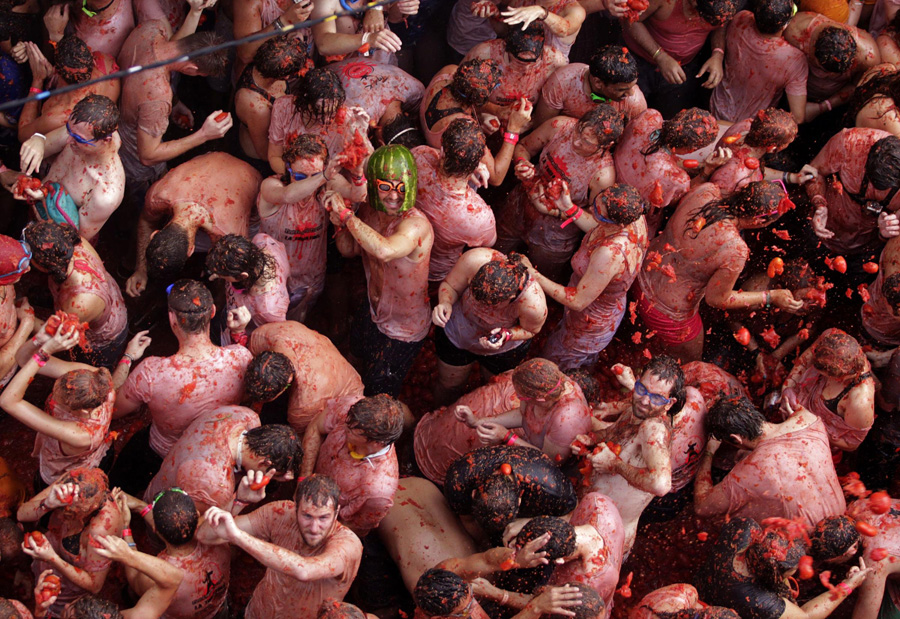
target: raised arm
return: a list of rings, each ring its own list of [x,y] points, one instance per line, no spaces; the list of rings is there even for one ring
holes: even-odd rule
[[[306,477],[310,475],[314,472],[317,459],[323,436],[327,435],[327,430],[325,424],[328,413],[324,410],[317,414],[311,422],[306,428],[302,444],[303,450],[303,456],[300,473],[301,477]]]

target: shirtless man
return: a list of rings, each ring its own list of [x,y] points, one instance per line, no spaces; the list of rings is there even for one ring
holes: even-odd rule
[[[671,439],[671,424],[668,414],[671,409],[680,410],[685,397],[683,375],[677,361],[667,356],[655,356],[645,367],[640,380],[635,382],[631,408],[625,409],[615,421],[603,423],[603,427],[593,433],[598,445],[588,457],[593,470],[590,475],[591,491],[601,493],[609,497],[619,509],[625,529],[625,554],[629,554],[634,542],[640,515],[654,496],[665,496],[672,488]],[[581,453],[581,445],[575,444],[572,450]],[[618,456],[611,445],[622,447]],[[586,437],[582,437],[581,443],[593,443]]]
[[[196,537],[202,543],[231,543],[247,552],[267,568],[265,575],[254,591],[245,613],[247,619],[259,619],[288,615],[304,619],[313,619],[322,602],[329,597],[339,602],[348,591],[357,573],[362,555],[362,544],[354,533],[338,522],[340,487],[331,478],[320,475],[313,475],[298,482],[293,501],[277,501],[269,503],[249,514],[233,518],[232,513],[210,507]]]
[[[710,111],[720,120],[735,122],[755,115],[758,110],[776,106],[785,93],[791,113],[799,125],[806,119],[806,88],[808,65],[804,54],[785,40],[784,31],[791,19],[793,4],[788,0],[765,0],[753,5],[753,9],[739,12],[728,26],[726,33],[727,50],[724,61],[726,77],[714,88],[710,101]]]
[[[114,102],[103,95],[88,95],[75,105],[65,126],[54,130],[44,138],[33,136],[23,145],[23,172],[28,175],[38,170],[42,159],[57,154],[44,181],[58,183],[72,199],[77,210],[76,224],[81,236],[94,244],[102,227],[121,203],[124,193],[125,173],[118,153],[121,141],[117,132],[119,113]],[[60,223],[67,223],[67,216],[48,204],[53,198],[48,197],[44,202],[42,219],[50,218]]]
[[[261,176],[251,165],[223,152],[212,152],[191,159],[170,171],[150,188],[138,222],[136,270],[126,283],[126,292],[133,297],[140,296],[146,289],[149,277],[174,279],[181,272],[187,259],[194,253],[198,231],[204,232],[200,240],[202,249],[208,249],[206,234],[211,242],[227,234],[248,235],[250,214],[258,192]]]
[[[151,418],[151,425],[135,434],[123,450],[112,473],[115,484],[133,495],[140,495],[162,464],[169,451],[190,424],[201,415],[214,410],[220,406],[239,403],[242,395],[244,373],[253,356],[244,346],[234,345],[223,348],[214,345],[209,339],[209,323],[215,312],[211,293],[200,283],[192,280],[180,280],[174,284],[168,296],[169,324],[179,344],[179,351],[171,357],[147,357],[131,374],[117,395],[115,417],[121,417],[135,411],[143,404],[147,404]]]
[[[190,496],[200,513],[213,506],[236,513],[249,503],[255,503],[265,496],[265,486],[254,491],[250,491],[249,484],[256,482],[256,471],[272,479],[292,480],[299,465],[300,440],[288,426],[273,424],[260,426],[259,417],[251,410],[241,406],[227,405],[201,415],[186,429],[169,451],[161,467],[142,496],[146,502],[152,502],[158,494],[172,487],[178,487]],[[235,488],[236,475],[245,473],[237,492]]]
[[[45,15],[44,20],[51,42],[60,42],[70,22],[74,28],[70,29],[94,51],[108,54],[113,57],[117,57],[126,39],[135,27],[132,0],[84,0],[81,8],[76,5],[60,4],[51,6]]]
[[[608,45],[600,48],[591,58],[589,65],[581,63],[571,63],[556,70],[546,82],[541,91],[541,97],[536,109],[534,122],[537,126],[559,114],[579,119],[599,103],[608,103],[623,114],[626,123],[648,108],[643,94],[637,86],[638,76],[637,62],[627,49],[617,45]]]
[[[330,194],[324,199],[332,221],[338,227],[337,246],[344,256],[362,255],[368,283],[368,302],[355,317],[352,339],[352,351],[364,364],[362,375],[367,394],[397,394],[430,328],[430,303],[428,299],[428,273],[434,232],[427,218],[415,207],[417,172],[412,154],[404,146],[390,145],[379,148],[369,159],[367,166],[368,203],[361,208],[358,216],[348,208],[339,194]]]
[[[308,476],[315,471],[321,474],[327,471],[334,476],[341,488],[339,516],[342,522],[361,537],[377,527],[392,505],[399,478],[398,459],[393,445],[398,440],[403,429],[404,405],[389,396],[383,394],[364,398],[356,396],[335,398],[326,402],[324,410],[315,417],[307,428],[303,441],[304,453],[300,476]]]
[[[84,41],[74,36],[66,36],[56,45],[55,65],[50,64],[35,44],[30,42],[25,43],[28,60],[32,73],[32,88],[44,90],[44,81],[53,71],[58,77],[56,88],[84,82],[112,73],[119,69],[113,56],[96,51],[92,53]],[[42,102],[35,100],[24,104],[17,127],[19,141],[23,142],[36,133],[46,136],[52,131],[65,125],[74,105],[89,94],[102,95],[115,102],[119,99],[121,84],[119,79],[105,81],[51,97]]]
[[[34,325],[34,313],[25,300],[20,310],[15,305],[16,298],[15,285],[29,269],[32,253],[28,244],[4,235],[0,235],[0,387],[5,386],[18,370],[15,354],[30,336]]]
[[[363,395],[363,384],[357,372],[346,360],[328,338],[297,322],[287,321],[280,323],[270,323],[255,330],[250,337],[249,349],[255,356],[265,351],[283,354],[288,358],[295,372],[290,387],[287,410],[288,422],[299,433],[303,433],[312,419],[323,409],[326,401],[332,398]]]
[[[694,509],[696,514],[704,517],[725,514],[732,518],[745,517],[761,520],[770,517],[797,519],[812,527],[824,518],[842,514],[846,508],[846,502],[834,468],[826,430],[820,419],[802,407],[795,411],[787,404],[790,417],[782,423],[769,423],[747,398],[729,398],[721,400],[710,409],[706,422],[710,437],[701,459],[694,488]],[[733,468],[720,483],[713,485],[711,471],[713,457],[723,441],[752,452]]]
[[[313,10],[314,4],[312,0],[303,0],[299,2],[292,2],[288,0],[253,0],[246,2],[233,3],[234,21],[233,33],[236,40],[261,32],[273,32],[308,19]],[[241,76],[246,66],[253,62],[256,52],[271,39],[248,42],[238,46],[234,69],[234,75]],[[304,28],[292,32],[288,37],[295,40],[307,55],[311,55],[313,49],[310,29]]]

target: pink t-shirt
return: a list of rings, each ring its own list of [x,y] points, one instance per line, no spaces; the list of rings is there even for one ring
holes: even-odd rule
[[[699,361],[694,361],[684,365],[682,369],[685,376],[685,384],[694,387],[701,393],[708,408],[712,406],[720,397],[734,395],[738,396],[747,395],[743,386],[735,377],[716,365]]]
[[[327,435],[320,448],[317,459],[315,472],[329,476],[336,480],[341,488],[339,520],[361,536],[378,526],[392,505],[399,481],[399,473],[397,457],[393,445],[384,454],[360,460],[354,459],[349,453],[346,421],[349,408],[360,400],[362,396],[344,396],[329,400],[325,405],[326,418],[324,424]]]
[[[251,332],[261,325],[273,322],[281,322],[285,320],[290,301],[287,284],[290,267],[284,245],[265,233],[259,233],[252,238],[253,244],[260,248],[275,261],[275,283],[267,290],[257,295],[250,294],[249,290],[245,291],[236,289],[231,285],[226,286],[226,311],[245,306],[251,313],[251,322],[247,326],[247,331]],[[227,343],[231,343],[230,332],[226,331],[223,335],[223,340],[227,338]]]
[[[672,441],[670,447],[670,452],[672,475],[672,485],[671,492],[678,492],[694,479],[707,439],[707,433],[705,427],[705,418],[708,411],[702,395],[696,388],[689,386],[686,389],[686,402],[675,418],[672,430]]]
[[[157,556],[183,571],[184,577],[173,599],[164,613],[161,619],[211,619],[216,616],[226,601],[230,581],[231,549],[228,544],[208,545],[197,543],[193,551],[186,556],[173,556],[164,551]]]
[[[642,598],[638,604],[631,611],[627,619],[658,619],[660,612],[675,612],[696,607],[699,600],[699,595],[697,591],[692,585],[684,583],[675,583],[653,591]]]
[[[883,279],[884,256],[882,255],[880,262],[880,268],[875,281],[868,288],[870,299],[861,307],[861,321],[868,334],[880,343],[891,346],[900,346],[900,317],[895,315],[893,309],[886,299],[882,292]]]
[[[329,157],[334,157],[341,153],[346,139],[352,140],[354,136],[345,134],[352,133],[351,128],[347,120],[350,116],[348,112],[349,106],[342,107],[337,113],[334,121],[327,125],[322,125],[316,122],[308,126],[304,121],[300,113],[296,112],[292,94],[277,98],[272,107],[268,134],[269,142],[284,146],[289,143],[297,136],[301,134],[310,134],[321,138],[325,143],[328,149]],[[364,110],[356,106],[352,106],[364,114]],[[352,102],[348,97],[347,101]]]
[[[821,420],[817,419],[805,428],[763,441],[731,470],[721,483],[730,501],[728,517],[750,517],[760,522],[769,516],[803,520],[810,528],[824,518],[844,514],[846,502],[833,465],[827,432]]]
[[[566,378],[560,388],[569,390],[558,401],[552,404],[552,409],[538,418],[536,408],[538,404],[532,401],[526,402],[523,413],[522,438],[539,448],[543,448],[544,443],[548,438],[553,444],[566,446],[570,445],[577,435],[589,433],[591,426],[591,409],[579,385],[573,380]]]
[[[545,83],[541,91],[541,98],[550,108],[557,110],[559,114],[579,118],[591,110],[597,105],[584,90],[585,73],[589,70],[589,65],[581,63],[572,63],[557,69]],[[636,117],[647,109],[646,99],[640,89],[636,85],[628,96],[619,101],[610,101],[607,103],[625,115],[626,122]]]
[[[152,20],[166,20],[174,31],[178,29],[184,20],[187,13],[188,5],[182,0],[133,0],[133,4],[137,18],[139,24]]]
[[[456,419],[454,412],[456,404],[470,407],[477,419],[490,418],[514,409],[518,409],[520,404],[511,380],[512,369],[491,379],[489,383],[474,390],[463,396],[453,405],[441,408],[425,415],[415,427],[414,446],[416,461],[425,476],[436,484],[443,485],[446,472],[451,463],[463,455],[481,446],[476,431]]]
[[[79,427],[90,434],[90,445],[81,453],[74,455],[65,455],[58,440],[42,433],[36,433],[34,449],[31,456],[38,456],[40,474],[45,483],[51,484],[67,471],[76,468],[96,468],[109,450],[108,433],[116,397],[115,391],[111,389],[106,402],[96,409],[91,417],[84,417],[73,414],[69,409],[55,402],[51,395],[46,401],[46,410],[57,420],[77,423]]]
[[[255,536],[301,556],[313,558],[336,567],[337,572],[333,577],[306,581],[296,579],[275,569],[267,569],[263,578],[257,586],[245,612],[246,619],[270,619],[274,617],[294,617],[298,619],[315,619],[320,604],[329,597],[341,602],[357,574],[362,555],[362,545],[359,539],[352,531],[340,524],[326,541],[316,548],[310,548],[303,542],[297,522],[296,507],[292,501],[278,501],[264,505],[247,516]]]
[[[588,585],[598,592],[608,607],[611,607],[624,557],[625,530],[619,511],[611,499],[600,493],[592,492],[583,496],[568,520],[573,527],[591,525],[603,540],[603,547],[595,554],[585,561],[579,560],[570,561],[555,568],[551,577],[550,585],[558,586],[571,582],[580,582]]]
[[[80,10],[72,11],[71,17],[76,35],[85,42],[92,51],[97,51],[109,54],[114,57],[118,55],[125,41],[135,26],[133,9],[131,0],[118,0],[115,7],[111,7],[91,18]]]
[[[246,348],[237,344],[222,348],[217,348],[211,357],[204,359],[195,359],[179,354],[169,357],[146,357],[129,376],[122,388],[126,397],[146,403],[151,415],[150,445],[157,454],[164,457],[191,423],[201,415],[212,411],[219,407],[239,402],[243,394],[244,373],[253,356]]]
[[[187,427],[169,451],[160,469],[144,492],[144,502],[150,502],[160,492],[172,487],[180,487],[196,502],[229,510],[235,491],[235,470],[234,451],[228,442],[236,431],[245,432],[260,426],[259,416],[250,409],[234,405],[220,407],[199,417]]]
[[[746,161],[749,156],[749,146],[729,146],[733,154],[732,158],[717,168],[709,178],[709,182],[713,183],[718,186],[723,197],[727,197],[740,190],[749,183],[764,180],[764,166],[758,166],[754,169],[747,167]],[[753,118],[745,118],[728,128],[716,146],[728,146],[722,141],[727,137],[748,132],[752,122]]]
[[[799,96],[806,95],[808,64],[804,53],[790,44],[781,35],[775,38],[763,35],[757,30],[752,12],[748,10],[738,13],[727,28],[727,45],[724,67],[726,76],[713,91],[710,101],[710,110],[718,119],[734,122],[754,115],[760,110],[776,105],[783,94]]]
[[[249,346],[254,356],[264,351],[280,352],[290,359],[294,369],[294,377],[291,384],[287,414],[289,423],[299,432],[303,432],[311,419],[323,409],[325,401],[335,397],[348,396],[362,397],[364,389],[360,376],[329,339],[304,325],[293,321],[270,323],[255,330],[251,336]]]
[[[652,16],[642,23],[659,46],[682,65],[689,63],[697,54],[701,50],[709,35],[716,27],[712,25],[696,14],[692,17],[687,17],[684,13],[684,0],[675,0],[675,4],[669,17],[662,19]],[[652,58],[630,35],[626,28],[623,35],[626,44],[632,53],[652,62]]]
[[[455,190],[442,183],[438,175],[440,154],[439,150],[428,146],[418,146],[412,151],[416,161],[419,180],[416,199],[416,208],[426,215],[434,231],[434,238],[429,269],[429,281],[442,281],[449,273],[466,247],[491,247],[496,241],[496,226],[493,211],[475,190],[467,183],[462,191]]]
[[[346,100],[363,108],[369,116],[370,122],[378,124],[390,104],[394,101],[399,101],[405,111],[413,111],[417,109],[424,93],[424,84],[398,67],[378,62],[370,58],[355,57],[325,66],[338,75],[345,92]]]

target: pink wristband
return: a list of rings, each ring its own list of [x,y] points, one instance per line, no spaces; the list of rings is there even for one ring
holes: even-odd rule
[[[583,209],[577,206],[577,211],[567,219],[560,224],[560,228],[564,228],[573,222],[580,218],[583,213]],[[568,215],[571,211],[567,211],[566,214]]]
[[[506,442],[507,446],[514,446],[514,445],[516,441],[519,437],[514,433],[512,433],[509,438]]]
[[[829,99],[827,99],[822,102],[822,104],[829,113],[833,109],[831,103]]]
[[[725,53],[724,49],[720,48],[713,48],[712,53],[720,52],[724,57]]]
[[[353,217],[355,213],[351,209],[347,208],[340,213],[339,218],[340,224],[341,226],[345,225],[346,221]]]
[[[139,515],[143,518],[153,509],[153,505],[152,503],[148,503],[142,510]]]
[[[34,354],[32,358],[37,364],[41,368],[45,366],[48,360],[48,359],[40,355],[40,351]]]
[[[840,590],[846,597],[852,594],[853,590],[850,586],[843,582],[836,584],[836,588]]]
[[[514,145],[519,141],[519,135],[514,133],[505,132],[503,137],[504,141]]]

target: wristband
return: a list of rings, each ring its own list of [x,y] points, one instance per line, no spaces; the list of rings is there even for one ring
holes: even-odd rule
[[[372,7],[371,11],[372,10],[379,11],[383,12],[384,8],[383,4],[378,6]]]
[[[503,136],[504,142],[506,142],[515,145],[519,140],[519,135],[514,133],[509,132],[505,132]]]
[[[519,437],[514,433],[511,433],[511,435],[507,441],[506,440],[506,445],[509,446],[514,446],[515,443]]]
[[[657,57],[662,51],[662,47],[660,46],[659,46],[652,56],[652,60],[655,60]]]
[[[361,186],[366,184],[365,174],[357,176],[353,174],[348,171],[348,175],[355,186]]]
[[[44,91],[40,88],[34,87],[30,87],[29,89],[29,93],[32,94],[38,94]]]
[[[576,206],[577,211],[560,224],[560,228],[564,228],[573,222],[579,219],[583,213],[583,209]],[[571,208],[570,211],[566,211],[567,216],[571,212]]]
[[[132,542],[126,542],[129,547],[132,548],[136,548],[136,543]]]
[[[371,33],[365,32],[362,36],[361,44],[357,51],[361,54],[368,55],[370,48],[368,41],[370,37]]]
[[[724,49],[720,48],[713,48],[712,52],[713,54],[717,52],[721,53],[724,57],[725,53]]]
[[[509,599],[509,593],[505,590],[502,597],[500,601],[500,605],[506,605]]]
[[[37,132],[36,131],[33,135],[33,137],[38,137],[44,139],[46,142],[46,138],[47,139],[45,135]],[[36,89],[32,89],[33,92]],[[41,92],[39,89],[37,92]]]
[[[832,105],[829,99],[827,99],[822,102],[822,104],[826,109],[828,112],[832,111]]]
[[[123,358],[126,358],[132,363],[136,362],[136,358],[132,356],[129,353],[125,352],[123,354]]]
[[[788,176],[789,176],[789,172],[785,171],[782,176],[782,183],[789,183]]]
[[[771,293],[768,289],[765,292],[765,307],[768,308],[771,306]]]
[[[132,364],[132,360],[125,355],[123,355],[123,357],[118,361],[119,365],[123,364],[129,366]]]
[[[354,216],[354,212],[348,208],[341,211],[339,216],[340,226],[344,226],[347,220],[348,220]]]
[[[141,510],[140,515],[143,519],[147,514],[153,510],[153,503],[149,503]]]
[[[43,350],[39,348],[34,354],[32,358],[36,362],[39,367],[43,367],[49,361],[50,355]]]
[[[501,441],[501,443],[507,443],[513,433],[513,431],[512,430],[508,430],[508,431]]]
[[[843,582],[836,584],[836,588],[842,592],[846,597],[852,594],[853,590],[850,586]]]
[[[285,26],[280,16],[272,22],[272,24],[276,29],[280,30],[285,29]]]
[[[126,527],[127,528],[123,528],[122,533],[122,537],[132,537],[132,531],[131,529]]]

